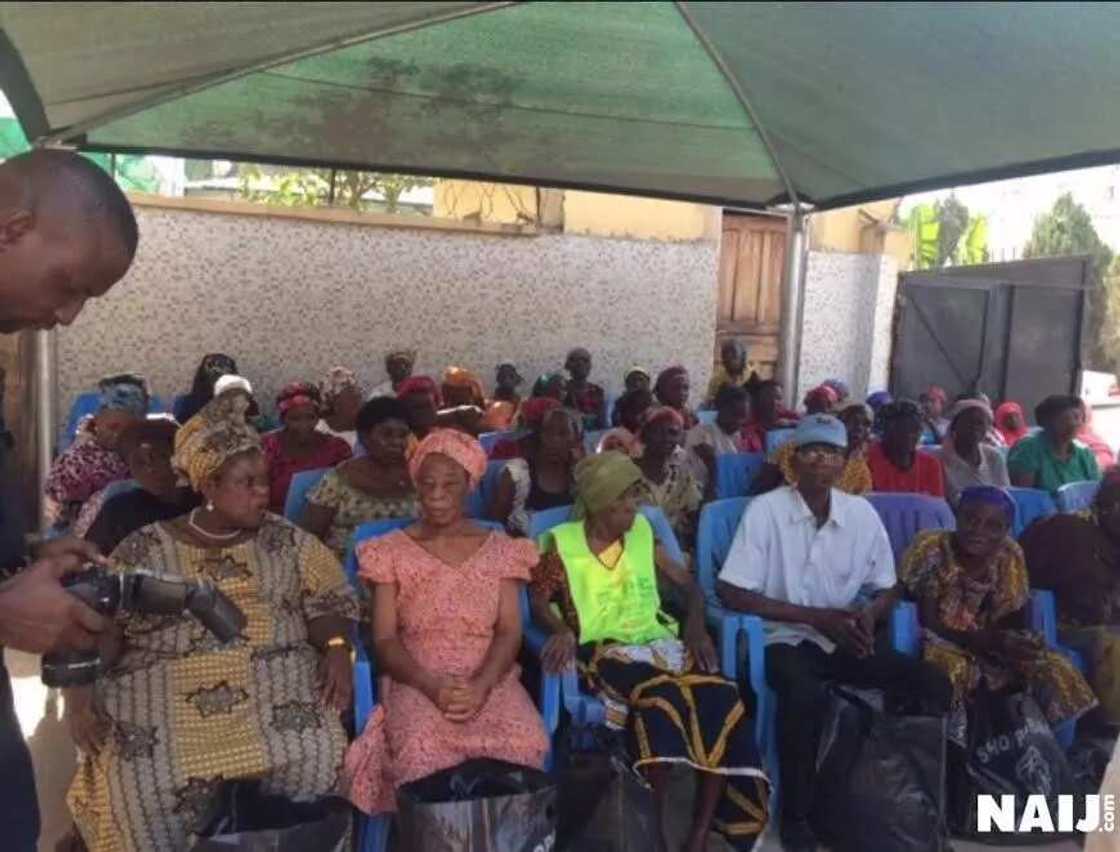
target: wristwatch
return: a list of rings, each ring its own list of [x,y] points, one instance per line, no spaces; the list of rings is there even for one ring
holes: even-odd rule
[[[323,646],[324,650],[330,650],[336,648],[345,648],[349,650],[351,642],[345,637],[340,635],[329,638]]]

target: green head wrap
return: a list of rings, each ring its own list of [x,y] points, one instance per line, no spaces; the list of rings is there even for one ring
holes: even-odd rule
[[[576,465],[574,472],[576,495],[573,517],[579,519],[606,508],[616,501],[629,489],[643,478],[642,472],[627,454],[616,450],[586,457]]]

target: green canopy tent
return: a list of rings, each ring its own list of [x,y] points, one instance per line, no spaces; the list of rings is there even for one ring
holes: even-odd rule
[[[600,2],[478,3],[154,3],[0,3],[0,83],[32,144],[68,144],[89,152],[148,153],[477,178],[685,199],[755,210],[787,204],[794,210],[783,312],[782,366],[789,387],[797,357],[800,214],[938,187],[1120,161],[1120,113],[1110,108],[1120,85],[1115,45],[1120,9],[1109,4]]]

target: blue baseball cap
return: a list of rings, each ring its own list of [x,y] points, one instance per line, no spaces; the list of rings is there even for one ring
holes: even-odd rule
[[[846,450],[848,443],[847,432],[843,423],[834,416],[823,414],[816,414],[803,417],[796,428],[792,440],[793,444],[797,447],[801,447],[813,444],[826,444]]]

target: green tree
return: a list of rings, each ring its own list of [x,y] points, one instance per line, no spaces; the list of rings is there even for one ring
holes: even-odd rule
[[[968,208],[952,193],[948,198],[935,202],[934,209],[936,218],[939,223],[936,266],[941,267],[946,266],[955,258],[959,242],[968,229],[970,216]]]
[[[245,199],[289,206],[325,207],[331,204],[332,169],[299,169],[243,164],[239,166],[240,192]],[[336,170],[334,174],[334,206],[346,207],[357,211],[383,208],[386,213],[398,212],[401,197],[404,193],[416,188],[431,186],[434,182],[432,178],[415,176],[347,170]],[[380,195],[382,199],[368,198],[371,194]]]
[[[1089,311],[1087,326],[1088,337],[1083,346],[1088,365],[1113,371],[1120,365],[1120,350],[1115,331],[1120,316],[1110,292],[1115,288],[1115,279],[1109,274],[1112,270],[1113,252],[1100,238],[1086,209],[1074,200],[1070,192],[1058,197],[1051,210],[1036,219],[1031,236],[1023,250],[1023,258],[1055,257],[1077,255],[1090,255],[1093,260],[1091,288],[1088,301]]]

